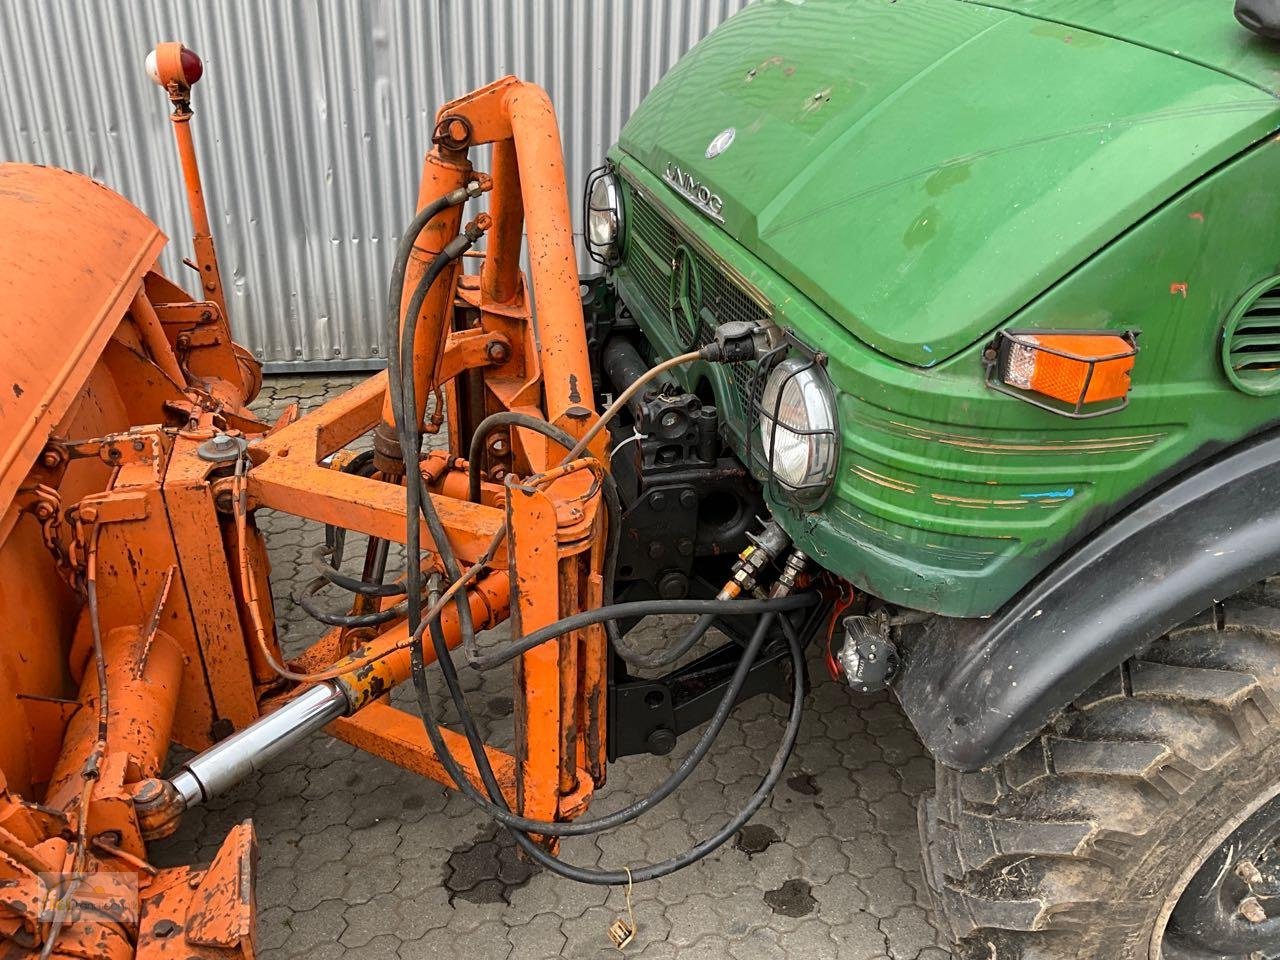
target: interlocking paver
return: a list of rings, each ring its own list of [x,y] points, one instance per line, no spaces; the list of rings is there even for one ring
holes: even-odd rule
[[[405,960],[539,960],[543,957],[617,957],[606,935],[609,924],[627,912],[624,890],[576,885],[516,860],[509,841],[462,797],[320,735],[211,806],[192,811],[176,835],[156,846],[156,859],[167,865],[211,856],[229,826],[252,817],[260,833],[258,892],[261,960],[328,960],[350,955]],[[801,737],[780,787],[751,822],[752,832],[682,872],[633,888],[638,934],[625,954],[647,960],[763,960],[835,957],[845,960],[947,960],[924,898],[914,818],[914,799],[933,784],[932,765],[895,704],[886,696],[853,696],[830,680],[815,656]],[[754,790],[783,727],[786,704],[758,697],[735,710],[705,763],[659,811],[608,836],[566,840],[562,854],[575,862],[618,868],[673,854],[711,832]],[[289,594],[310,579],[310,552],[324,540],[322,527],[264,510],[258,518],[271,550],[274,600],[286,653],[295,653],[323,632],[292,601]],[[670,758],[627,758],[610,768],[610,780],[588,816],[612,811],[645,793],[672,771],[688,745],[684,740]],[[464,668],[461,676],[484,733],[499,743],[511,742],[510,671],[477,676]],[[346,374],[327,377],[272,377],[256,406],[272,419],[295,401],[304,412],[361,380]],[[627,636],[638,647],[678,637],[683,622],[657,620]],[[441,684],[432,680],[436,714],[447,721],[456,717]],[[362,555],[363,539],[350,537],[347,563]],[[392,703],[413,712],[414,697],[397,691]],[[444,444],[439,435],[425,438],[429,447]],[[337,606],[342,597],[319,595]]]

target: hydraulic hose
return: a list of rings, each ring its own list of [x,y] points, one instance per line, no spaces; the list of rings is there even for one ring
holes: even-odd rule
[[[431,220],[448,207],[459,205],[483,192],[483,186],[479,180],[473,180],[464,187],[453,190],[427,203],[415,215],[402,235],[398,245],[389,281],[386,318],[386,341],[389,346],[388,372],[389,384],[402,379],[401,358],[393,345],[400,343],[400,325],[404,280],[415,243],[422,231]],[[395,390],[389,390],[394,406],[395,400]]]
[[[517,843],[536,861],[566,877],[591,884],[618,884],[659,877],[688,865],[720,846],[757,811],[778,781],[798,734],[804,691],[803,658],[798,639],[783,621],[794,670],[794,695],[787,730],[766,775],[746,806],[715,834],[679,856],[629,871],[598,871],[575,866],[550,855],[528,836],[529,831],[551,837],[594,833],[636,818],[677,788],[704,757],[725,722],[777,613],[762,617],[714,717],[695,748],[673,775],[649,796],[597,821],[566,823],[532,820],[513,813],[505,800],[466,702],[437,614],[421,624],[419,551],[416,517],[421,513],[433,538],[447,577],[453,582],[462,576],[455,556],[416,463],[420,447],[420,426],[416,421],[416,389],[413,377],[403,375],[403,357],[413,355],[413,329],[407,323],[404,336],[396,346],[389,393],[404,458],[416,466],[406,471],[407,541],[410,548],[406,582],[410,631],[417,641],[411,644],[412,672],[424,728],[440,760],[463,794],[511,830]],[[435,654],[460,719],[488,800],[472,785],[441,737],[430,699],[421,626],[426,626],[431,635]],[[699,357],[691,352],[660,365],[622,394],[573,447],[563,463],[574,460],[608,421],[647,380],[680,363]],[[447,264],[444,252],[435,258],[416,288],[413,301],[419,303]],[[455,595],[464,642],[475,635],[464,590]],[[400,288],[393,283],[390,300],[398,318]],[[606,481],[601,490],[612,493],[616,505],[616,490]],[[462,249],[445,251],[460,257]],[[605,587],[611,591],[611,575]]]
[[[406,499],[406,583],[408,624],[411,634],[418,630],[421,620],[420,530],[417,519],[420,512],[435,544],[436,551],[450,581],[458,581],[461,573],[446,531],[435,510],[421,473],[417,466],[421,442],[420,425],[417,421],[416,388],[414,376],[404,377],[402,347],[407,344],[408,357],[412,358],[416,328],[416,310],[406,320],[406,337],[400,337],[398,327],[403,289],[403,276],[413,247],[402,243],[388,292],[388,324],[394,316],[397,327],[388,342],[392,345],[389,367],[388,394],[404,460],[412,466],[405,471]],[[461,235],[448,244],[432,261],[415,287],[410,303],[419,310],[430,288],[451,262],[462,256],[473,243]],[[474,646],[474,624],[465,590],[459,590],[454,597],[463,643],[468,649]],[[438,620],[432,618],[432,634],[440,634]],[[432,217],[421,214],[414,221],[424,223]],[[422,227],[412,227],[406,232],[415,234]],[[422,643],[414,642],[410,649],[419,649]],[[434,203],[424,208],[424,213],[433,207]]]
[[[736,833],[763,804],[778,782],[798,736],[803,707],[804,687],[803,654],[797,637],[788,629],[787,634],[793,670],[793,696],[787,726],[782,740],[761,782],[744,807],[717,832],[680,855],[633,869],[619,871],[597,870],[571,864],[547,852],[521,828],[508,826],[516,843],[535,861],[566,878],[593,885],[619,885],[659,878],[690,865],[719,847]],[[462,703],[463,695],[456,671],[439,630],[432,630],[438,660],[461,721],[480,776],[493,803],[482,808],[488,811],[492,806],[509,811],[472,716]],[[425,663],[419,646],[414,647],[415,684],[428,735],[436,749],[445,748],[439,759],[446,764],[447,747],[436,731],[432,739],[434,720],[429,712],[431,706],[426,687]],[[460,771],[449,770],[463,793],[473,800],[478,792]],[[775,615],[769,614],[762,618],[753,639],[766,633]],[[539,826],[530,831],[550,835],[562,835],[558,829],[553,832]],[[591,823],[595,833],[608,818]],[[573,824],[551,824],[557,828]]]
[[[471,502],[479,503],[481,494],[481,482],[480,463],[485,441],[490,433],[498,427],[507,426],[521,427],[537,432],[568,449],[575,445],[576,439],[566,431],[546,421],[518,411],[500,411],[484,418],[475,428],[470,442],[468,456],[468,497]]]
[[[425,662],[419,647],[418,659],[423,660],[423,671],[419,694],[419,703],[430,740],[442,763],[463,792],[487,814],[505,826],[514,830],[553,836],[576,836],[593,834],[618,827],[637,818],[663,800],[683,784],[713,746],[741,692],[751,668],[765,640],[774,614],[761,619],[712,717],[694,747],[676,770],[651,793],[627,806],[598,819],[567,822],[535,820],[513,813],[503,799],[491,801],[478,791],[466,777],[439,732],[426,683]],[[460,714],[465,713],[464,728],[469,722],[474,730],[474,719],[464,702],[459,708]],[[450,661],[449,667],[456,681],[456,670]],[[477,741],[483,753],[483,744],[476,733]]]
[[[339,614],[322,609],[311,597],[327,584],[326,580],[318,578],[309,583],[302,591],[292,596],[293,601],[311,617],[321,623],[349,629],[376,626],[402,618],[406,615],[407,602],[403,601],[394,606],[359,614]]]
[[[319,576],[329,583],[347,591],[373,597],[404,596],[405,590],[403,585],[396,583],[387,584],[348,576],[329,563],[325,558],[328,554],[328,548],[321,546],[312,551],[312,565]]]
[[[816,604],[819,598],[813,594],[800,594],[774,599],[709,600],[705,599],[646,600],[617,603],[573,614],[532,632],[477,660],[473,665],[482,670],[496,667],[511,661],[544,643],[568,633],[601,623],[659,615],[699,614],[699,619],[676,645],[655,655],[632,654],[626,661],[637,667],[652,669],[671,664],[688,652],[707,631],[716,617],[722,615],[774,614],[802,609]]]

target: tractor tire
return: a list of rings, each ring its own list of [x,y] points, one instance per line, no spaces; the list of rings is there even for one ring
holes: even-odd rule
[[[938,912],[951,928],[957,958],[985,960],[1267,960],[1280,957],[1280,615],[1272,583],[1217,606],[1171,632],[1093,686],[1026,747],[993,769],[966,774],[938,765],[935,793],[923,798],[919,809],[926,877]]]

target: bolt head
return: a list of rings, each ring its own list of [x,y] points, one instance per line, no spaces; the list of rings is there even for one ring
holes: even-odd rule
[[[1268,919],[1268,915],[1257,897],[1253,896],[1249,896],[1240,903],[1238,910],[1240,916],[1251,923],[1263,923]]]
[[[676,738],[674,732],[665,728],[659,728],[652,731],[646,739],[646,744],[651,754],[661,756],[670,753],[676,745]]]

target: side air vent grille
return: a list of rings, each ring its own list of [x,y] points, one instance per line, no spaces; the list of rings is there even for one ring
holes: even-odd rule
[[[1224,331],[1222,360],[1227,376],[1238,389],[1253,395],[1270,395],[1280,392],[1280,277],[1273,277],[1257,285],[1244,296],[1228,317]]]

